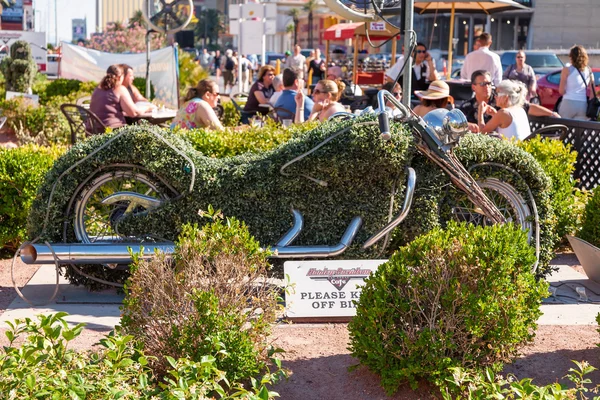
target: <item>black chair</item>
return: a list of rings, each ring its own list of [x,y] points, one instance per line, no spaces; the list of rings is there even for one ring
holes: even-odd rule
[[[217,104],[217,106],[213,109],[219,120],[222,122],[224,114],[224,109],[222,105],[221,104]]]
[[[553,125],[548,125],[533,132],[527,137],[523,140],[526,141],[532,139],[535,137],[539,136],[543,138],[548,138],[548,139],[564,141],[568,134],[568,127],[564,125],[560,124],[551,124]]]
[[[71,144],[75,144],[78,137],[84,139],[92,135],[104,133],[106,128],[106,127],[98,117],[91,111],[79,105],[66,103],[60,106],[61,111],[65,116],[69,124],[71,132]]]
[[[295,113],[292,112],[285,108],[281,107],[273,107],[269,112],[268,116],[275,121],[281,123],[281,122],[286,119],[290,119],[293,123],[295,120]]]

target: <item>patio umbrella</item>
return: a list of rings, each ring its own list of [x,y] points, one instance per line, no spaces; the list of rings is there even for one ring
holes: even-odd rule
[[[432,13],[442,13],[451,12],[448,57],[448,64],[450,67],[448,70],[448,78],[450,77],[451,71],[453,52],[453,44],[454,28],[455,12],[465,13],[488,14],[512,10],[528,10],[529,8],[518,3],[512,0],[465,0],[443,1],[437,1],[415,0],[414,5],[415,12],[419,14]]]

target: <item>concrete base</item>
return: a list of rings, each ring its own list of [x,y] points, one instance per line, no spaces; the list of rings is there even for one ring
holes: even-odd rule
[[[33,318],[39,314],[48,314],[63,311],[70,315],[65,319],[71,324],[86,323],[88,328],[95,329],[110,330],[120,322],[120,307],[124,296],[111,289],[101,292],[89,292],[83,287],[70,285],[63,276],[59,278],[59,294],[52,303],[41,306],[32,307],[20,298],[15,299],[4,313],[0,317],[0,326],[3,326],[5,321],[11,321],[18,318]],[[600,284],[590,280],[583,274],[576,271],[569,265],[580,265],[574,254],[557,258],[554,266],[559,269],[547,279],[551,286],[556,288],[556,295],[546,299],[541,307],[543,314],[537,322],[541,325],[596,325],[596,317],[600,312]],[[45,303],[52,295],[56,278],[54,266],[42,266],[22,290],[25,296],[34,304]],[[577,291],[577,287],[584,287],[587,301],[583,301]]]

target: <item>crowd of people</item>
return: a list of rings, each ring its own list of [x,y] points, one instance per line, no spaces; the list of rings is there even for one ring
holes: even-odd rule
[[[170,127],[183,129],[204,128],[220,130],[224,128],[215,111],[221,95],[217,82],[222,78],[224,90],[229,94],[240,79],[249,94],[242,113],[242,124],[248,124],[255,116],[263,116],[275,109],[280,118],[294,124],[315,120],[324,121],[336,113],[348,110],[340,103],[349,83],[341,80],[341,70],[334,66],[327,68],[318,48],[307,58],[302,55],[300,46],[296,45],[286,56],[282,73],[278,75],[272,65],[258,66],[256,55],[238,56],[235,51],[227,49],[222,56],[219,51],[210,53],[205,49],[198,58],[200,65],[213,73],[217,80],[203,79],[193,88],[189,89]],[[477,38],[473,51],[466,56],[460,77],[470,79],[473,96],[458,106],[468,119],[470,131],[481,133],[495,132],[507,138],[523,139],[531,134],[527,115],[585,119],[588,94],[593,80],[585,48],[575,45],[570,52],[571,64],[562,69],[559,90],[562,96],[557,112],[536,104],[536,79],[532,68],[526,64],[525,52],[517,51],[515,63],[503,71],[499,56],[489,49],[493,39],[489,33],[483,33]],[[151,111],[137,105],[147,101],[133,85],[133,69],[125,64],[109,66],[106,75],[93,93],[90,108],[107,127],[118,127],[126,124],[125,117],[138,117]],[[441,79],[433,58],[424,43],[417,43],[414,53],[414,65],[410,68],[413,92],[419,102],[412,110],[420,117],[437,108],[454,108],[454,102],[449,85]],[[401,56],[386,74],[387,81],[383,87],[401,101],[402,89],[396,81],[405,58]],[[310,91],[305,90],[308,75],[316,83]],[[393,104],[386,104],[395,113]]]

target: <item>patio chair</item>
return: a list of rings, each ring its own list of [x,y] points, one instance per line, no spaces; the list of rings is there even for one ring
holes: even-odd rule
[[[106,127],[94,113],[87,109],[79,105],[66,103],[61,105],[60,109],[67,119],[71,132],[71,143],[73,146],[76,142],[78,137],[82,139],[92,135],[104,133]]]
[[[87,109],[89,109],[91,101],[91,95],[89,96],[85,96],[81,97],[76,100],[76,105],[82,106],[83,107]]]
[[[548,125],[533,132],[527,137],[523,140],[526,141],[532,139],[537,136],[550,139],[563,141],[567,137],[568,131],[568,127],[564,125],[560,124],[551,124],[553,125]]]
[[[275,121],[281,123],[283,120],[288,119],[292,120],[292,123],[295,119],[295,113],[292,112],[285,108],[281,107],[273,107],[269,112],[268,116]]]

